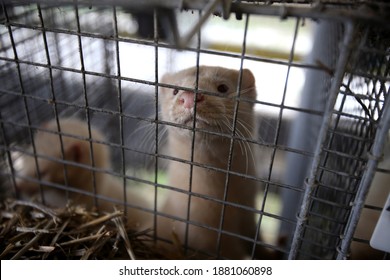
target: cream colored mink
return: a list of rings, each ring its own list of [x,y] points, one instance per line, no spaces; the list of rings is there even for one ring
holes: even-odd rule
[[[93,176],[92,167],[90,142],[82,139],[89,139],[88,126],[86,122],[72,118],[59,120],[62,135],[63,153],[61,147],[61,141],[58,132],[57,122],[53,120],[42,125],[41,129],[34,135],[34,141],[39,171],[37,172],[34,156],[24,153],[18,152],[18,156],[13,153],[15,170],[17,175],[16,186],[23,194],[39,194],[39,183],[32,181],[26,177],[38,179],[44,182],[50,182],[88,192],[93,195],[95,183],[97,195],[117,200],[119,205],[123,200],[123,185],[120,180],[104,172],[111,170],[109,149],[106,145],[93,142],[92,146],[95,172]],[[144,229],[151,226],[152,216],[146,212],[127,207],[127,225],[134,229]],[[47,205],[54,207],[64,207],[68,201],[66,191],[42,184],[44,200]],[[73,204],[81,204],[89,208],[94,207],[94,198],[90,195],[85,195],[69,190],[69,198]],[[127,202],[143,207],[147,206],[143,198],[132,192],[127,191]],[[108,211],[113,211],[115,203],[102,199],[98,199],[99,210]],[[91,138],[95,141],[105,141],[101,132],[91,127]],[[33,153],[32,145],[28,152]],[[116,208],[122,209],[122,205]]]
[[[211,169],[194,165],[192,171],[191,190],[194,194],[189,201],[188,194],[172,190],[167,191],[167,201],[162,208],[162,212],[186,221],[188,203],[190,203],[189,216],[190,224],[188,228],[188,246],[194,250],[188,252],[187,257],[201,258],[218,257],[234,259],[248,258],[256,235],[255,218],[259,217],[251,211],[232,206],[225,206],[223,231],[220,248],[216,247],[222,212],[226,178],[226,172]],[[199,91],[196,98],[196,116],[195,127],[205,131],[195,131],[193,161],[197,164],[205,165],[222,170],[227,170],[233,123],[233,117],[236,100],[239,71],[218,67],[201,66],[199,69],[198,86]],[[190,162],[192,143],[195,100],[193,91],[162,87],[159,96],[163,120],[183,127],[168,126],[168,134],[169,156]],[[242,73],[241,93],[236,128],[236,136],[253,139],[254,129],[254,102],[256,98],[255,79],[250,70],[244,69]],[[255,200],[259,185],[257,181],[230,174],[227,195],[227,202],[255,208]],[[234,140],[231,172],[252,176],[256,176],[252,144],[245,141]],[[186,239],[186,223],[177,220],[158,216],[157,235],[165,239],[184,244]],[[171,160],[169,164],[168,176],[170,186],[186,191],[190,191],[190,164]],[[160,82],[172,85],[191,89],[195,88],[197,71],[194,67],[171,74],[166,74]],[[175,245],[165,245],[165,250],[176,251]],[[245,241],[241,238],[229,235],[229,233],[243,236],[253,241]],[[214,135],[207,132],[222,133],[227,136]],[[259,257],[266,258],[270,257],[264,254]],[[210,95],[202,91],[216,93]],[[206,195],[209,199],[201,197]]]

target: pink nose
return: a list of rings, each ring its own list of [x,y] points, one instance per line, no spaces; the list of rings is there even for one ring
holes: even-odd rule
[[[182,106],[187,109],[190,109],[194,107],[194,93],[192,92],[183,91],[179,98],[179,102],[184,105]],[[204,96],[200,93],[197,93],[196,103],[197,102],[201,102],[204,100]]]

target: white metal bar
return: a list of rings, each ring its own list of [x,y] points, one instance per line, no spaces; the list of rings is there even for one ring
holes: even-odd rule
[[[338,251],[337,259],[344,259],[347,257],[349,248],[361,214],[365,201],[379,161],[383,155],[383,151],[390,127],[390,98],[387,98],[384,107],[380,121],[376,132],[375,141],[371,150],[365,172],[360,182],[359,186],[353,205],[349,221],[343,236],[342,242]]]
[[[305,182],[303,199],[300,212],[297,218],[297,223],[290,250],[289,259],[296,259],[302,239],[307,219],[308,219],[311,202],[311,198],[317,187],[317,183],[316,178],[320,165],[321,156],[323,152],[323,148],[327,135],[327,131],[332,119],[333,111],[342,82],[351,49],[351,45],[354,33],[354,24],[351,22],[347,22],[345,31],[344,40],[340,54],[339,60],[337,64],[336,71],[331,87],[328,102],[324,113],[323,120],[319,134],[315,151],[315,155],[313,160],[308,178]]]

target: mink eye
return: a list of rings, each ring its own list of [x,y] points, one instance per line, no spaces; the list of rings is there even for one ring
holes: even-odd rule
[[[179,91],[178,89],[174,89],[173,91],[173,95],[177,95]]]
[[[224,93],[228,92],[229,88],[226,84],[219,84],[217,88],[218,92],[223,93]]]

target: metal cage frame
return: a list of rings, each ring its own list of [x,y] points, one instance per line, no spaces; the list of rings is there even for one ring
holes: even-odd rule
[[[265,184],[265,198],[272,186],[282,192],[282,200],[291,198],[285,210],[290,215],[266,213],[264,206],[255,210],[260,216],[257,227],[260,231],[264,215],[288,224],[288,242],[283,245],[274,245],[254,240],[252,259],[256,246],[265,246],[286,254],[289,259],[346,259],[372,181],[383,152],[390,125],[389,99],[390,83],[390,22],[386,20],[390,13],[390,5],[382,1],[274,1],[225,1],[221,0],[175,1],[143,1],[141,5],[135,1],[94,1],[97,10],[112,14],[112,18],[102,18],[102,23],[108,23],[106,30],[82,29],[80,8],[90,5],[89,1],[1,1],[0,36],[0,72],[5,84],[0,90],[0,149],[2,157],[2,183],[8,180],[15,186],[16,173],[13,167],[12,152],[30,153],[13,143],[33,143],[34,131],[43,130],[38,123],[54,117],[59,127],[59,116],[76,112],[88,123],[90,148],[98,142],[116,150],[117,171],[92,168],[95,173],[102,172],[121,178],[125,197],[127,180],[145,184],[155,188],[154,209],[148,209],[99,195],[96,191],[90,193],[56,184],[44,183],[49,186],[94,197],[96,206],[101,199],[147,211],[157,216],[174,218],[157,210],[157,188],[176,189],[158,182],[159,161],[176,160],[194,166],[214,169],[229,176],[232,156],[231,150],[227,171],[189,161],[181,160],[161,153],[159,145],[159,125],[179,126],[159,120],[158,99],[159,87],[176,87],[159,81],[158,57],[160,49],[182,49],[196,54],[198,68],[200,54],[212,54],[240,59],[242,71],[244,61],[249,60],[283,65],[288,67],[282,103],[276,105],[261,101],[255,103],[280,109],[275,126],[275,134],[269,142],[239,137],[232,131],[231,140],[245,141],[271,150],[268,178],[247,177]],[[292,46],[287,61],[253,56],[246,53],[246,35],[251,14],[296,19]],[[339,30],[328,40],[332,41],[333,62],[315,61],[294,62],[294,48],[302,19],[323,20]],[[246,21],[241,53],[235,54],[203,48],[200,43],[200,29],[211,14],[221,15],[227,21],[232,13]],[[320,107],[308,103],[296,108],[284,104],[291,66],[319,72],[313,79],[322,79],[325,93],[316,97],[324,99]],[[155,65],[154,82],[122,76],[119,49],[120,42],[155,48]],[[147,11],[153,18],[153,37],[148,39],[122,38],[118,32],[118,8],[133,11]],[[290,183],[291,175],[286,175],[287,182],[276,182],[270,177],[277,151],[310,158],[299,165],[303,172],[294,179],[301,182],[300,188]],[[150,108],[153,117],[127,112],[129,101],[123,89],[126,82],[148,85],[153,89],[154,104]],[[310,134],[315,136],[306,148],[281,143],[283,109],[309,116],[296,119],[295,130],[301,133],[308,127],[314,127]],[[154,127],[154,149],[148,153],[127,145],[126,124],[130,121],[144,122]],[[126,153],[132,153],[153,158],[154,179],[150,180],[126,173]],[[67,29],[51,25],[47,12],[59,5],[64,5],[74,16],[76,23],[68,22],[72,28]],[[199,10],[199,21],[182,36],[178,29],[174,9]],[[97,71],[86,70],[86,56],[93,56],[93,47],[88,48],[85,39],[99,41],[99,47],[106,49],[101,60],[107,62]],[[92,138],[90,122],[96,113],[102,128],[112,126],[119,131],[119,136],[103,142]],[[61,55],[53,56],[52,46],[64,48],[67,36],[74,37],[77,66],[65,65]],[[19,46],[29,42],[34,36],[43,39],[43,49],[35,50],[41,58],[38,62],[19,55]],[[90,97],[89,92],[93,91],[93,81],[102,81],[99,85],[115,88],[116,101],[106,97]],[[373,85],[372,92],[356,92],[353,85],[357,78]],[[29,75],[29,68],[42,68],[42,80]],[[13,35],[16,29],[26,31],[29,35],[19,42]],[[71,85],[64,82],[66,73],[81,77]],[[346,98],[352,98],[355,103],[354,111],[344,106]],[[168,34],[165,42],[159,39],[158,25]],[[29,7],[20,14],[14,12],[13,7]],[[194,35],[197,39],[196,47],[187,46]],[[75,87],[82,88],[83,96],[76,97]],[[48,95],[38,93],[41,86],[48,90]],[[189,225],[199,225],[188,218],[184,221]],[[204,197],[229,206],[226,201]],[[191,182],[188,196],[200,196],[191,191]],[[288,141],[299,139],[289,134]],[[285,162],[290,163],[296,160],[293,156]],[[13,195],[19,197],[15,187]],[[222,226],[219,230],[219,240],[222,233]],[[58,162],[68,163],[64,158]],[[239,208],[245,206],[230,204]],[[327,226],[334,227],[329,232]],[[62,35],[65,41],[58,40]],[[59,131],[58,135],[67,135]]]

